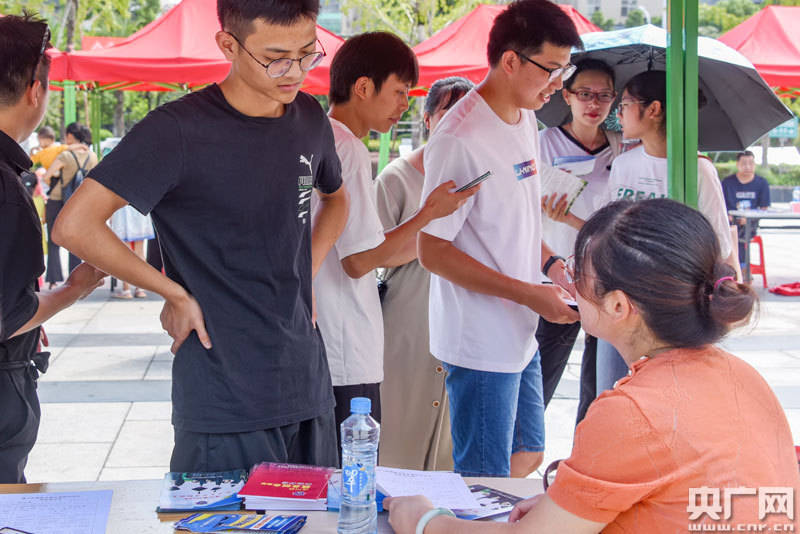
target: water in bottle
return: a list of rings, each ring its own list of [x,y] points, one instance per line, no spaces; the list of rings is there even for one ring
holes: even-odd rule
[[[341,534],[371,534],[377,532],[377,517],[375,471],[379,438],[379,424],[370,416],[371,402],[369,398],[357,397],[351,400],[351,415],[341,424],[342,466],[342,497],[338,522],[337,532]]]
[[[795,202],[800,202],[800,186],[795,186],[793,189],[792,197],[792,201]]]

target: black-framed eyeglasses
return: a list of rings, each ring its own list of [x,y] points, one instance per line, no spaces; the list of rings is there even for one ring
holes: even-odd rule
[[[33,71],[30,83],[31,86],[33,86],[36,80],[36,76],[39,64],[43,57],[50,39],[51,34],[48,26],[45,26],[45,28],[39,53],[37,57],[37,61],[34,65]]]
[[[294,62],[298,62],[301,70],[307,72],[318,66],[326,55],[324,48],[321,42],[317,40],[323,50],[308,54],[298,59],[288,58],[281,58],[273,60],[267,63],[264,63],[254,56],[234,34],[228,32],[251,58],[264,68],[268,76],[272,78],[280,78],[289,72]]]
[[[598,102],[603,103],[611,103],[616,97],[616,93],[613,91],[604,91],[596,92],[584,90],[578,90],[576,91],[568,90],[568,92],[576,96],[577,99],[582,102],[588,102],[597,99]]]
[[[562,67],[553,68],[549,68],[528,57],[516,50],[513,51],[522,59],[529,62],[547,72],[548,72],[549,76],[548,82],[551,82],[560,77],[563,81],[569,79],[576,70],[576,65],[568,64]]]

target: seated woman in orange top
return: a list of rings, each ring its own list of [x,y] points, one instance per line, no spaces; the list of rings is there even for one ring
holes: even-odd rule
[[[394,498],[383,504],[390,510],[390,522],[397,534],[478,533],[669,533],[690,531],[690,527],[737,525],[793,525],[795,531],[800,514],[771,513],[760,519],[758,495],[733,495],[730,518],[724,518],[725,488],[783,488],[793,494],[800,492],[800,478],[789,426],[779,402],[762,377],[750,365],[714,346],[732,327],[749,318],[757,297],[748,286],[735,282],[733,269],[723,262],[712,226],[699,212],[671,200],[659,199],[634,203],[620,200],[601,209],[583,227],[576,240],[575,275],[582,325],[589,334],[611,341],[631,368],[631,373],[594,401],[576,432],[571,457],[560,464],[555,480],[546,493],[519,503],[506,523],[469,522],[450,517],[445,510],[435,510],[424,497]],[[690,489],[706,487],[720,493],[715,510],[713,497],[692,499],[693,504],[707,503],[719,520],[702,513],[690,521]]]

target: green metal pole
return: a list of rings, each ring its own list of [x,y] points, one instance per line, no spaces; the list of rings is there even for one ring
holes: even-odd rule
[[[380,135],[379,157],[378,166],[377,172],[380,173],[388,164],[389,160],[389,156],[391,137],[391,129],[389,131]]]
[[[685,113],[684,130],[684,202],[695,209],[698,205],[697,162],[698,136],[698,86],[699,82],[698,67],[698,19],[699,13],[698,0],[684,0],[684,33],[685,39],[684,94]]]
[[[101,100],[101,94],[99,89],[95,88],[90,93],[91,123],[93,144],[95,153],[100,157],[100,136],[102,115]]]
[[[685,188],[684,179],[685,165],[684,122],[685,112],[684,89],[684,63],[683,0],[669,0],[668,9],[667,42],[667,143],[667,150],[669,185],[669,197],[680,202],[685,202]]]
[[[76,99],[76,90],[74,81],[64,81],[63,90],[65,124],[69,124],[76,121],[77,116]]]

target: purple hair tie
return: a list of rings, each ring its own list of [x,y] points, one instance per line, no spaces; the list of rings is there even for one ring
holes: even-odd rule
[[[721,283],[728,280],[733,281],[736,279],[732,276],[726,276],[717,280],[715,284],[714,285],[714,291],[716,291]]]

